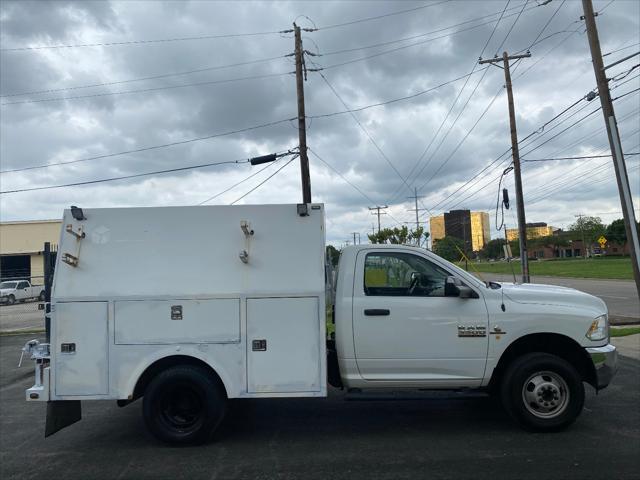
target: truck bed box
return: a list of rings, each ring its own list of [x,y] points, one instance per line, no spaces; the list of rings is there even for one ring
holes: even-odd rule
[[[172,355],[191,357],[211,367],[222,380],[228,397],[326,396],[324,246],[325,238],[323,205],[311,204],[301,213],[295,205],[263,205],[144,208],[85,209],[80,215],[65,210],[52,293],[51,362],[56,366],[51,373],[51,401],[98,398],[131,399],[138,379],[154,362]]]

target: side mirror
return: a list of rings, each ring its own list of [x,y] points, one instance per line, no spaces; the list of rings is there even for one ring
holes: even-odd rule
[[[461,280],[454,276],[448,276],[445,281],[445,297],[473,298],[477,298],[477,296],[473,290],[469,287],[463,284]]]

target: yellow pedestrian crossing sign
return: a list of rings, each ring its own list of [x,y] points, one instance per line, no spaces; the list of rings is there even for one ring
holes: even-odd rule
[[[607,242],[607,240],[604,236],[600,236],[597,241],[603,249]]]

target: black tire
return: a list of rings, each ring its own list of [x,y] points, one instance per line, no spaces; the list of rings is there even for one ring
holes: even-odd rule
[[[15,302],[15,296],[13,295],[9,295],[7,299],[7,304],[9,305],[13,305]]]
[[[164,442],[181,445],[203,443],[209,440],[225,415],[227,399],[223,388],[215,377],[203,367],[182,365],[170,368],[158,374],[149,384],[145,390],[143,404],[143,415],[148,430],[158,439]]]
[[[525,429],[531,431],[545,432],[558,431],[564,429],[573,423],[581,412],[584,404],[584,387],[581,376],[571,364],[559,357],[545,353],[528,353],[514,360],[505,373],[501,385],[501,398],[503,406],[513,419]]]
[[[39,301],[45,301],[45,292],[43,291],[41,291],[38,298]]]

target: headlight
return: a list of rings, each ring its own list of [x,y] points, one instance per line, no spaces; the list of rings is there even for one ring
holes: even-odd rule
[[[586,334],[587,338],[593,341],[598,341],[606,339],[609,335],[608,322],[608,317],[606,314],[596,318],[591,324]]]

